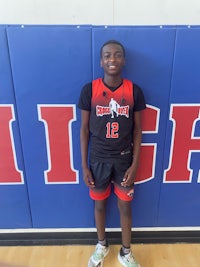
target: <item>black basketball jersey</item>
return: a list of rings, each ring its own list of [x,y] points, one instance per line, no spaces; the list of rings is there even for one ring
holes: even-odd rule
[[[131,80],[124,79],[121,85],[117,89],[113,91],[108,88],[103,82],[102,78],[92,81],[92,89],[90,105],[90,116],[91,148],[90,157],[96,160],[107,161],[111,162],[117,159],[121,159],[124,153],[132,153],[132,148],[134,125],[134,107],[135,103],[134,92],[134,86]],[[88,110],[82,106],[84,101],[80,99],[79,102],[79,108]],[[145,109],[145,105],[144,98],[139,99],[143,99],[141,105],[141,109]],[[142,97],[143,95],[141,91]]]

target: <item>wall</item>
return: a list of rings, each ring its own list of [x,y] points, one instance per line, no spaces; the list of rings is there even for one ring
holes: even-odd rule
[[[2,56],[0,60],[0,123],[1,127],[0,136],[0,193],[1,197],[0,208],[1,217],[0,228],[7,229],[74,228],[78,230],[94,228],[93,203],[88,196],[88,191],[82,180],[79,137],[80,119],[80,111],[77,107],[78,98],[83,84],[103,74],[99,64],[99,50],[103,42],[109,39],[117,39],[125,45],[127,52],[126,66],[123,75],[131,79],[143,89],[148,107],[143,116],[143,134],[141,164],[137,177],[133,207],[134,228],[147,228],[164,227],[168,228],[199,227],[199,210],[200,206],[199,195],[200,143],[199,112],[200,108],[199,97],[199,41],[199,27],[134,27],[112,26],[108,27],[98,26],[21,26],[0,26],[0,48]],[[119,228],[119,217],[114,194],[109,200],[107,228]]]
[[[67,0],[27,0],[0,0],[0,24],[73,24],[80,25],[84,24],[103,25],[198,25],[199,23],[200,2],[197,0],[184,1],[178,0],[164,0],[166,1],[155,0],[84,0],[86,1],[78,0],[71,1]]]

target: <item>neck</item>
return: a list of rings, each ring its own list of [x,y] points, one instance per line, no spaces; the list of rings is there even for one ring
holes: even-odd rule
[[[106,84],[111,87],[115,87],[119,86],[122,82],[122,78],[121,76],[117,77],[112,77],[108,76],[110,77],[105,76],[104,79],[103,79]]]

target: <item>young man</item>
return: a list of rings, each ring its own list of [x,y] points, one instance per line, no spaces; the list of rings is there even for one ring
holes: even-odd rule
[[[81,142],[81,147],[82,165],[84,180],[90,191],[90,196],[95,202],[95,221],[97,230],[98,242],[95,250],[88,263],[88,267],[102,267],[104,258],[109,253],[109,247],[105,236],[106,206],[106,201],[111,192],[111,185],[114,185],[114,191],[118,200],[118,206],[120,214],[120,221],[122,232],[122,246],[118,256],[120,263],[126,267],[139,267],[131,251],[131,229],[132,225],[131,202],[133,198],[134,188],[134,180],[139,161],[139,156],[141,141],[141,110],[146,108],[144,97],[141,89],[128,80],[122,78],[121,74],[123,66],[125,65],[125,50],[122,44],[114,40],[111,40],[102,45],[100,66],[104,69],[104,77],[94,80],[90,83],[84,86],[81,93],[78,106],[81,110],[82,121],[80,134]],[[90,159],[88,164],[88,155]],[[89,151],[89,143],[90,145],[90,154]]]

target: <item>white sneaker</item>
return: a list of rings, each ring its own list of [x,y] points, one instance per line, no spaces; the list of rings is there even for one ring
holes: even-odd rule
[[[97,243],[95,250],[93,254],[90,258],[88,263],[88,267],[102,267],[103,265],[104,258],[106,257],[109,251],[109,246],[102,246],[101,244]]]
[[[141,267],[136,261],[134,258],[133,254],[132,253],[132,252],[123,255],[123,252],[122,254],[120,249],[120,252],[118,254],[118,259],[121,264],[125,267]]]

